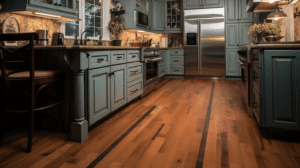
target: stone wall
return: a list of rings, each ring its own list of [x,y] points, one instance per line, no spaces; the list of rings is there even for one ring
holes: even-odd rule
[[[13,15],[19,23],[20,29],[20,33],[36,32],[36,30],[45,29],[49,30],[48,33],[49,44],[51,44],[52,36],[53,32],[61,32],[61,23],[54,20],[43,18],[31,16],[24,15],[11,13],[9,12],[5,12],[0,14],[0,21],[1,25],[2,23],[8,16]]]

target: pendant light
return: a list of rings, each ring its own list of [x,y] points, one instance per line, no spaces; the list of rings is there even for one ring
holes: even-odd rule
[[[276,20],[283,19],[287,17],[287,14],[283,13],[285,12],[280,11],[280,10],[277,6],[274,11],[270,13],[267,17],[268,20]]]

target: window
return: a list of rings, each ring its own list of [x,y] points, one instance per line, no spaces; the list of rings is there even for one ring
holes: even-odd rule
[[[79,34],[85,30],[91,31],[89,32],[93,33],[91,34],[87,32],[86,31],[85,36],[90,37],[90,39],[98,39],[100,34],[102,36],[103,23],[102,0],[77,0],[77,10],[79,13],[79,17],[82,21],[74,21],[66,22],[62,24],[62,30],[65,35],[65,38],[75,38],[76,35],[80,38],[79,36],[82,34]]]

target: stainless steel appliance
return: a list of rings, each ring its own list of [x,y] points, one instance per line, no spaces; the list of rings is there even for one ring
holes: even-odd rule
[[[52,44],[50,45],[63,45],[64,43],[64,34],[62,33],[54,32],[52,36]]]
[[[249,70],[250,67],[248,63],[247,56],[247,49],[245,48],[240,49],[242,50],[238,50],[239,58],[238,60],[237,60],[241,68],[241,72],[242,86],[242,92],[241,92],[243,97],[242,97],[245,107],[247,110],[248,111],[250,107],[250,101],[249,97],[250,93],[249,82],[250,82],[249,78],[249,74],[247,73],[251,72]]]
[[[185,77],[210,77],[208,78],[216,77],[225,78],[225,39],[224,8],[212,8],[210,9],[206,9],[184,10],[184,56],[185,68],[184,73]]]
[[[38,44],[38,45],[47,46],[48,44],[48,30],[44,29],[46,30],[36,30],[36,32],[37,32],[39,37]]]
[[[149,16],[146,14],[139,11],[135,11],[135,23],[137,27],[141,27],[144,28],[149,29]]]
[[[163,58],[159,58],[159,50],[155,48],[143,47],[141,49],[140,61],[144,63],[144,84],[142,97],[146,95],[153,90],[156,89],[156,85],[158,84],[158,62]]]

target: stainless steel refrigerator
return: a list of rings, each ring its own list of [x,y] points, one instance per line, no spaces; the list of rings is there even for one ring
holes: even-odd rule
[[[225,27],[224,8],[212,8],[210,9],[206,9],[184,10],[184,54],[185,68],[184,73],[185,77],[206,77],[210,78],[215,77],[225,78]]]

